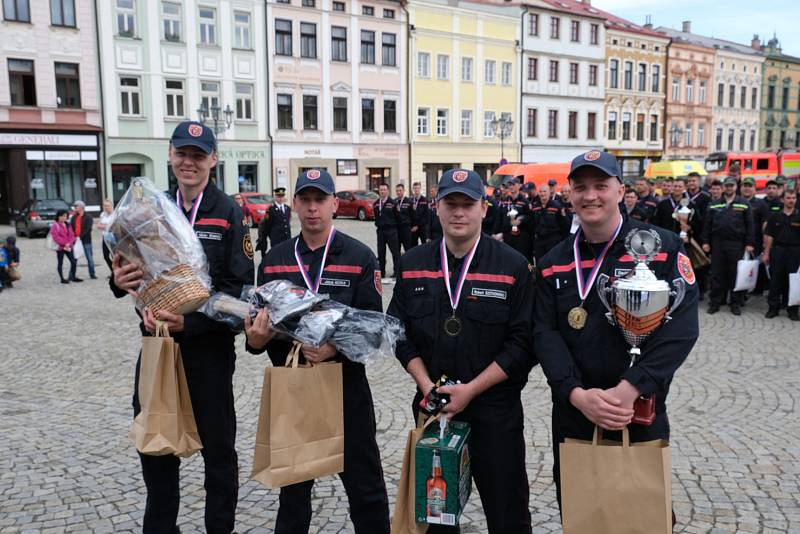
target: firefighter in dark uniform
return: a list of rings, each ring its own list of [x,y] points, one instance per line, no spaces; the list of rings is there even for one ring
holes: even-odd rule
[[[399,242],[403,249],[403,252],[407,252],[412,246],[412,233],[411,229],[413,225],[413,219],[412,202],[405,194],[405,188],[404,184],[400,183],[396,185],[396,196],[394,200],[394,204],[396,212],[397,221],[398,237]]]
[[[489,534],[531,533],[531,519],[528,505],[530,492],[525,467],[524,423],[521,391],[535,362],[531,347],[532,281],[527,259],[506,245],[481,233],[481,221],[485,211],[484,188],[478,173],[454,168],[442,174],[437,199],[444,237],[414,249],[403,257],[388,313],[402,319],[406,328],[406,340],[398,343],[395,354],[403,367],[415,380],[418,389],[411,407],[416,417],[420,400],[432,390],[435,382],[444,374],[460,384],[438,388],[438,393],[450,394],[450,402],[442,409],[448,418],[470,423],[470,461],[473,477],[483,505]],[[428,526],[428,533],[458,531],[452,527]]]
[[[638,203],[638,196],[635,190],[631,189],[625,190],[623,201],[620,205],[620,211],[624,220],[633,219],[642,222],[647,218],[643,208]]]
[[[651,191],[651,187],[652,183],[643,178],[641,178],[636,181],[636,188],[639,195],[639,204],[646,216],[645,222],[651,222],[658,204],[658,199]]]
[[[688,208],[692,210],[696,209],[694,205],[685,193],[686,181],[682,179],[677,179],[672,182],[672,188],[669,196],[658,203],[655,213],[651,222],[655,225],[678,234],[681,232],[681,225],[674,215],[676,211],[682,207],[682,201],[685,201]]]
[[[415,182],[412,187],[413,191],[413,197],[411,198],[412,218],[413,222],[411,240],[412,238],[412,246],[425,243],[429,232],[430,216],[430,212],[429,201],[425,196],[421,194],[421,182]]]
[[[777,213],[782,210],[782,198],[779,192],[779,186],[777,180],[768,180],[766,183],[766,195],[764,199],[771,214]]]
[[[212,320],[200,312],[178,315],[162,311],[155,315],[145,308],[140,326],[143,335],[153,334],[157,320],[164,321],[180,347],[194,414],[203,447],[201,451],[205,465],[205,488],[206,492],[205,531],[211,533],[229,533],[233,532],[238,490],[238,464],[235,446],[236,422],[232,381],[235,363],[234,334],[225,324]],[[244,285],[253,284],[253,249],[248,228],[243,225],[243,214],[238,205],[209,181],[209,173],[217,161],[215,136],[211,130],[200,123],[187,121],[176,126],[170,141],[169,162],[179,185],[168,193],[185,214],[200,241],[208,261],[212,290],[238,298]],[[139,454],[147,492],[143,532],[179,532],[176,524],[180,503],[179,458],[173,455],[153,456]],[[144,273],[133,263],[121,264],[121,257],[113,260],[113,276],[110,282],[111,289],[118,298],[136,290]],[[139,365],[137,361],[133,401],[134,415],[140,412],[138,393]]]
[[[271,249],[262,260],[258,270],[258,285],[280,279],[286,280],[315,292],[329,295],[332,300],[360,309],[382,311],[380,275],[374,254],[364,244],[334,229],[333,216],[338,205],[332,177],[324,170],[311,169],[298,176],[295,189],[294,206],[301,224],[301,232],[298,237]],[[350,515],[356,534],[389,534],[388,500],[377,442],[373,400],[364,365],[344,358],[327,342],[320,347],[302,345],[303,359],[316,363],[332,359],[342,363],[344,424],[344,459],[345,471],[339,474],[348,496]],[[311,492],[315,481],[308,481],[281,488],[275,534],[295,534],[308,533],[312,517]],[[273,366],[283,366],[292,344],[287,341],[275,338],[266,309],[262,309],[254,320],[246,319],[247,350],[257,354],[267,351]],[[300,269],[307,269],[307,277],[302,276]]]
[[[800,265],[800,212],[797,208],[797,190],[787,188],[783,195],[783,205],[781,211],[771,215],[764,232],[764,250],[763,261],[770,266],[771,275],[768,299],[768,310],[765,317],[769,319],[776,317],[781,307],[786,305],[788,301],[788,284],[789,274],[797,272]],[[790,320],[799,321],[798,306],[792,306],[787,308]]]
[[[560,503],[559,445],[566,437],[591,441],[595,424],[603,428],[608,439],[620,440],[619,430],[629,424],[630,442],[669,439],[670,429],[666,411],[666,402],[673,375],[688,355],[698,337],[697,290],[691,266],[677,235],[656,228],[662,242],[661,250],[649,265],[659,280],[684,279],[687,291],[682,302],[672,314],[672,319],[651,335],[643,346],[642,356],[632,367],[627,345],[619,329],[609,323],[594,284],[597,275],[622,276],[633,268],[634,264],[624,245],[625,238],[633,230],[655,227],[632,219],[623,222],[618,206],[624,191],[617,162],[613,155],[598,151],[591,151],[574,158],[569,176],[574,207],[581,222],[580,229],[551,250],[537,266],[538,273],[534,321],[534,341],[535,353],[551,388],[553,401],[552,426],[555,463],[553,473]],[[632,424],[634,402],[639,396],[655,394],[655,420],[650,426]],[[578,278],[575,266],[580,266],[582,275]]]
[[[498,208],[498,203],[494,195],[485,195],[484,199],[487,207],[486,214],[482,223],[482,231],[487,234],[491,234],[493,230]]]
[[[539,204],[532,208],[534,235],[534,255],[537,262],[551,249],[563,239],[565,238],[569,231],[568,224],[563,212],[563,206],[552,196],[549,185],[542,185],[539,190]]]
[[[717,201],[713,201],[709,206],[701,240],[703,250],[711,255],[711,279],[712,285],[708,313],[713,314],[717,312],[730,291],[730,310],[735,315],[741,315],[742,296],[739,292],[734,292],[738,262],[743,256],[745,251],[753,254],[755,245],[755,231],[751,206],[744,198],[736,194],[737,181],[732,176],[724,179],[723,196]]]
[[[533,241],[532,228],[533,220],[528,201],[520,192],[521,176],[516,178],[509,177],[505,181],[506,193],[501,204],[497,209],[493,230],[493,237],[509,245],[531,261],[533,250]],[[511,215],[515,210],[516,214],[512,221]]]
[[[443,236],[441,223],[438,214],[438,205],[436,200],[436,196],[438,189],[437,185],[431,188],[431,194],[429,204],[430,207],[429,212],[429,220],[427,241],[431,241],[437,239],[439,239]]]
[[[375,200],[373,204],[373,209],[377,238],[378,259],[382,278],[386,278],[386,247],[388,246],[392,257],[393,269],[396,272],[397,267],[400,255],[398,232],[398,224],[397,213],[394,200],[389,195],[389,188],[386,183],[382,183],[379,187],[379,199]]]
[[[694,206],[695,211],[690,220],[690,224],[694,240],[699,243],[708,209],[708,206],[711,201],[711,195],[706,191],[701,188],[701,177],[699,173],[693,171],[689,173],[687,177],[686,188],[687,193]],[[695,273],[701,302],[703,299],[703,294],[707,290],[708,280],[709,266],[706,265],[699,268],[695,268]]]
[[[754,255],[759,256],[763,250],[764,229],[771,214],[769,207],[765,200],[756,197],[755,179],[751,177],[746,177],[741,179],[741,196],[750,204],[752,211],[754,223],[755,240]],[[756,286],[752,293],[755,295],[761,295],[769,286],[769,278],[766,271],[766,264],[762,262],[759,266],[758,277]]]
[[[268,247],[267,238],[269,239],[269,246],[273,247],[282,242],[291,239],[291,208],[285,204],[285,187],[274,188],[274,202],[270,207],[265,216],[259,224],[258,233],[258,238],[256,248],[260,251],[262,255],[266,253]]]

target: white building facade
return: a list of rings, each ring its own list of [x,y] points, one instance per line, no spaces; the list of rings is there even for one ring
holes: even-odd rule
[[[746,46],[720,41],[716,54],[713,117],[714,138],[712,146],[714,151],[756,152],[759,146],[759,125],[762,71],[765,58],[762,53]]]

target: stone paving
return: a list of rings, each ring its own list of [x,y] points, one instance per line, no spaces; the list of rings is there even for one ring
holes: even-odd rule
[[[0,532],[140,532],[145,497],[136,454],[126,435],[132,417],[131,400],[135,359],[140,342],[131,300],[115,300],[106,287],[107,267],[98,267],[99,280],[89,280],[85,266],[78,269],[85,283],[61,285],[55,272],[55,254],[45,248],[44,239],[20,238],[23,280],[0,296]],[[784,316],[767,322],[764,299],[753,298],[740,318],[725,311],[711,317],[701,311],[701,340],[674,380],[670,409],[673,431],[673,492],[679,533],[800,532],[800,425],[797,418],[800,386],[799,327]],[[237,340],[238,365],[235,377],[241,481],[237,519],[237,532],[272,532],[277,508],[277,492],[248,480],[265,358],[246,354],[241,335]],[[535,368],[525,389],[527,461],[534,532],[559,532],[560,526],[552,481],[549,422],[550,396],[540,368]],[[369,366],[384,470],[393,506],[406,434],[412,423],[409,406],[413,391],[413,382],[392,359]],[[312,532],[352,532],[345,493],[336,477],[320,480],[314,487]],[[182,471],[183,492],[180,525],[184,532],[203,532],[202,459],[198,455],[185,462]],[[465,533],[487,532],[476,491],[461,521]],[[373,224],[339,219],[337,228],[375,246]],[[103,262],[96,235],[94,257]],[[392,286],[384,287],[387,305]],[[0,235],[9,234],[10,227],[0,227]]]

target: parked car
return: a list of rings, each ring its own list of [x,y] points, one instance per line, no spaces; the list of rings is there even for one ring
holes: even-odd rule
[[[362,221],[365,220],[374,219],[373,206],[374,201],[378,199],[379,195],[375,192],[363,190],[351,190],[347,191],[342,191],[335,193],[339,201],[339,205],[335,216],[355,217]]]
[[[256,192],[246,192],[241,194],[251,214],[253,227],[257,227],[273,203],[273,196],[264,193]]]
[[[57,211],[62,209],[70,212],[72,208],[62,199],[29,199],[25,204],[21,210],[15,210],[11,213],[14,219],[15,230],[16,236],[23,236],[32,237],[37,234],[42,235],[46,235],[49,231],[50,225],[54,222]]]

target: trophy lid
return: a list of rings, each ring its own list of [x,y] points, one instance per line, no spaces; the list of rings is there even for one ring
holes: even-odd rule
[[[662,243],[659,235],[655,230],[649,229],[633,229],[627,235],[625,239],[625,248],[635,263],[649,263],[657,255],[661,248]]]

